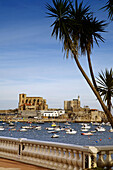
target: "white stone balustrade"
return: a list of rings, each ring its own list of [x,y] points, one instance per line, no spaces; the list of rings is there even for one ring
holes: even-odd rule
[[[40,141],[24,139],[10,138],[4,137],[0,137],[0,157],[6,158],[14,160],[31,164],[51,169],[58,170],[82,170],[86,168],[96,167],[97,165],[100,167],[113,167],[113,146],[96,146],[98,147],[91,146],[87,147],[67,144],[48,142]]]
[[[109,167],[107,168],[113,167],[113,146],[105,146],[107,147],[101,146],[99,146],[97,147],[98,151],[98,156],[99,158],[97,160],[97,165],[100,167],[104,168],[105,167]]]

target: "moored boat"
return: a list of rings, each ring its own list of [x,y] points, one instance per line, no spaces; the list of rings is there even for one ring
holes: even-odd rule
[[[4,130],[4,128],[2,127],[0,127],[0,131]]]
[[[82,129],[90,129],[92,127],[87,124],[83,124],[81,128]]]
[[[54,130],[54,128],[48,127],[44,129],[48,130]]]
[[[74,130],[70,131],[72,130],[68,131],[67,130],[66,134],[76,134],[78,132]]]
[[[95,129],[95,130],[99,131],[103,131],[107,130],[103,127],[99,126],[96,128]]]
[[[37,130],[41,130],[41,126],[36,126],[35,129]]]
[[[58,138],[60,136],[55,134],[50,137],[52,138]]]
[[[57,126],[55,122],[53,122],[51,126],[54,127],[56,127]]]
[[[113,129],[111,127],[109,131],[109,132],[113,132]]]
[[[90,130],[86,128],[83,128],[80,130],[85,132]]]
[[[24,129],[20,129],[20,132],[24,132],[28,130],[26,129],[22,128]]]
[[[63,124],[68,125],[72,125],[67,122]]]
[[[85,133],[81,133],[81,135],[93,135],[93,133],[89,132]]]

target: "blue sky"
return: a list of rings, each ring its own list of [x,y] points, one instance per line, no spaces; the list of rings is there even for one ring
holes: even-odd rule
[[[25,93],[29,96],[40,96],[46,99],[49,106],[49,108],[64,108],[64,100],[71,100],[80,96],[81,102],[81,106],[87,105],[91,108],[96,108],[101,110],[100,106],[94,95],[80,73],[73,59],[69,58],[69,59],[64,58],[64,54],[62,51],[62,43],[58,40],[56,41],[55,37],[51,37],[52,28],[49,27],[52,23],[52,19],[46,17],[46,10],[45,6],[46,2],[51,3],[51,0],[0,0],[0,109],[12,109],[18,107],[19,93]],[[113,42],[113,23],[110,23],[106,29],[109,32],[101,34],[105,39],[105,43],[100,43],[100,48],[95,45],[91,56],[96,77],[100,71],[100,70],[109,69],[113,67],[113,58],[112,54]],[[85,4],[91,5],[92,10],[96,13],[93,14],[99,18],[97,19],[107,19],[107,13],[99,10],[99,8],[105,4],[106,0],[93,0],[91,1],[85,0],[84,3]],[[80,57],[80,61],[88,75],[89,75],[86,56]]]

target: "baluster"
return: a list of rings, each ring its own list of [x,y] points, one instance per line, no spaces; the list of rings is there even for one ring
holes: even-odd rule
[[[42,155],[43,164],[45,167],[46,162],[45,157],[46,152],[46,148],[43,144],[43,148]]]
[[[27,156],[27,160],[29,160],[30,155],[30,151],[31,147],[29,143],[28,142],[28,147]]]
[[[64,155],[62,159],[63,165],[62,169],[65,170],[69,169],[68,168],[67,162],[68,154],[67,149],[63,149]]]
[[[40,147],[40,161],[42,165],[43,163],[43,158],[44,146],[42,144]]]
[[[40,157],[41,149],[41,145],[37,145],[36,151],[37,155],[37,162],[39,165],[41,161]]]
[[[14,156],[14,155],[15,149],[14,151],[15,146],[14,143],[16,143],[12,141],[11,144],[11,154],[13,158]]]
[[[15,150],[16,157],[18,157],[18,144],[19,143],[15,142],[15,146],[14,150]]]
[[[36,161],[36,145],[34,143],[32,146],[32,161]]]
[[[78,155],[79,157],[78,163],[79,167],[79,170],[82,170],[83,169],[82,165],[83,159],[82,151],[79,151]]]
[[[13,151],[14,143],[15,142],[11,141],[11,155],[13,158]]]
[[[29,143],[28,145],[26,142],[24,150],[22,152],[22,157],[23,155],[26,160],[28,157]]]
[[[54,166],[53,157],[55,153],[54,152],[54,148],[50,146],[49,149],[50,147],[49,156],[49,161],[50,159],[49,163],[50,167],[53,167]]]
[[[3,140],[2,143],[2,151],[5,155],[6,149],[6,141]]]
[[[39,163],[42,164],[43,164],[43,146],[41,145],[39,145]]]
[[[34,157],[36,161],[37,155],[37,145],[35,143],[34,148]]]
[[[64,157],[64,153],[62,148],[58,148],[59,152],[59,156],[57,157],[58,163],[58,168],[61,169],[62,169],[63,165],[62,160],[63,155]]]
[[[56,147],[54,147],[54,153],[53,157],[54,165],[55,168],[58,168],[58,164],[57,160],[59,153],[58,148]]]
[[[11,141],[9,141],[9,149],[8,153],[10,154],[7,155],[11,155]],[[4,149],[4,151],[5,151],[5,150]]]
[[[73,170],[73,167],[72,160],[74,156],[73,157],[73,153],[71,149],[68,149],[68,157],[67,161],[68,165],[68,170]]]
[[[7,145],[6,141],[2,141],[2,151],[5,155],[5,153],[7,149],[7,147],[6,149]]]
[[[73,166],[73,170],[79,170],[79,168],[77,164],[77,151],[75,150],[73,150],[74,158],[73,156],[72,162]]]
[[[76,162],[78,169],[80,167],[79,162],[79,158],[80,160],[79,155],[79,151],[76,151]]]
[[[106,151],[106,155],[107,155],[105,162],[105,166],[110,167],[112,166],[112,162],[111,153],[110,151]]]
[[[48,162],[49,158],[48,155],[49,157],[49,147],[47,146],[45,146],[45,150],[44,154],[45,164],[47,167],[49,164],[49,160]]]
[[[28,154],[29,156],[29,160],[32,160],[32,144],[29,144],[29,150]]]
[[[97,166],[99,167],[103,167],[102,168],[105,166],[105,162],[103,158],[104,152],[100,151],[99,154],[99,158],[97,162]]]
[[[96,154],[91,154],[91,168],[93,168],[97,167],[97,154],[95,153]]]

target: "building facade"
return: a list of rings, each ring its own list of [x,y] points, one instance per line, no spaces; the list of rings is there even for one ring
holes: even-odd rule
[[[41,110],[40,112],[43,118],[58,118],[60,116],[65,114],[65,110],[45,110],[47,111]]]
[[[70,101],[64,101],[64,109],[66,112],[69,111],[76,112],[80,110],[80,98],[78,95],[78,99],[74,99]]]
[[[46,99],[44,99],[41,97],[27,97],[27,95],[23,93],[24,94],[19,94],[19,110],[23,111],[24,110],[47,110],[48,109],[48,105],[46,103]]]

